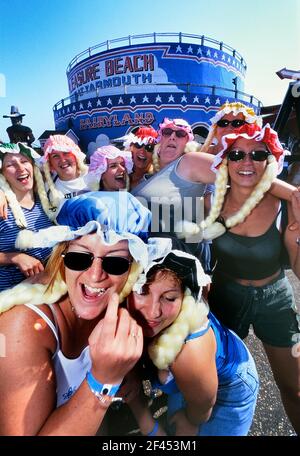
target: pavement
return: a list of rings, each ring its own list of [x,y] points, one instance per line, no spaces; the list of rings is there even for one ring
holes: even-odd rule
[[[249,435],[256,436],[292,436],[296,434],[287,417],[281,402],[279,391],[273,377],[268,360],[261,343],[252,333],[245,340],[245,341],[254,358],[259,376],[260,380],[260,390],[254,418]],[[297,305],[300,311],[300,282],[291,270],[286,271],[286,272],[294,291]]]

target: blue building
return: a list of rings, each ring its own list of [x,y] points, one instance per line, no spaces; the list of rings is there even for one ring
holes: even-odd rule
[[[247,67],[245,61],[238,51],[222,42],[203,36],[180,33],[154,33],[110,40],[92,47],[75,56],[68,66],[67,73],[69,96],[55,104],[53,109],[56,130],[72,130],[79,138],[83,148],[89,155],[98,147],[126,134],[139,125],[152,125],[155,129],[165,117],[186,119],[192,126],[195,135],[206,136],[209,125],[209,120],[224,102],[240,101],[250,106],[259,114],[261,103],[255,97],[244,93],[244,81]]]

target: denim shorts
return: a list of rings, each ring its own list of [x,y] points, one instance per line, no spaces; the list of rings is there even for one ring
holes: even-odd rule
[[[287,278],[282,271],[279,277],[267,285],[261,287],[245,286],[233,281],[220,275],[213,276],[213,283],[208,298],[211,310],[222,323],[237,333],[242,339],[248,336],[250,324],[252,325],[256,336],[264,343],[278,347],[290,347],[294,345],[295,341],[295,334],[299,334],[300,330],[300,315],[295,302],[292,288]]]
[[[240,363],[229,381],[222,383],[222,380],[218,386],[217,398],[210,417],[208,421],[200,425],[198,433],[199,436],[243,436],[247,435],[252,423],[255,410],[259,385],[258,375],[256,369],[254,361],[248,349],[248,359]],[[185,407],[185,402],[181,393],[175,393],[168,396],[168,416],[170,417],[178,410]]]

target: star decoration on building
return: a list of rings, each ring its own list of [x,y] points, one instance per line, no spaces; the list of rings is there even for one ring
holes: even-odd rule
[[[159,102],[160,102],[161,104],[162,100],[159,94],[156,96],[156,100],[154,101]]]
[[[149,100],[146,94],[143,98],[143,103],[149,103]]]
[[[191,45],[188,47],[187,53],[189,54],[189,53],[193,54],[193,49]]]
[[[84,108],[82,103],[79,104],[79,109],[83,110]]]
[[[137,104],[136,103],[136,99],[133,95],[130,99],[130,104],[133,103]]]
[[[214,52],[214,58],[218,59],[216,58],[218,58],[218,53],[216,52]]]
[[[110,105],[112,105],[112,101],[111,98],[108,98],[107,102],[107,106]]]
[[[92,107],[92,104],[89,100],[87,107],[90,108]]]
[[[70,110],[68,106],[67,109],[67,113],[70,113]]]
[[[74,105],[73,104],[72,111],[76,111],[76,106]]]
[[[210,49],[208,49],[206,54],[207,56],[211,56],[211,54]]]
[[[193,100],[193,103],[199,103],[199,100],[198,96],[195,96]]]
[[[231,61],[231,59],[232,58],[228,57],[227,61],[230,65]]]
[[[225,61],[226,59],[226,57],[224,53],[222,56],[222,60]]]
[[[175,102],[174,98],[175,97],[171,94],[168,99],[168,102]]]
[[[187,102],[187,99],[185,95],[184,94],[181,98],[181,102],[184,103],[182,102]]]
[[[119,97],[118,104],[124,104],[123,99],[122,97]]]
[[[202,55],[202,51],[200,46],[197,51],[197,55],[200,55],[198,54]]]
[[[215,102],[216,106],[217,104],[220,105],[221,104],[220,99],[219,97],[218,97]]]
[[[65,110],[63,108],[62,112],[63,116],[65,114]]]
[[[176,49],[176,53],[180,52],[181,53],[182,53],[182,49],[180,45],[178,45]]]
[[[97,104],[97,106],[101,106],[101,101],[102,100],[98,99]]]
[[[210,104],[210,98],[207,96],[205,99],[205,104]]]

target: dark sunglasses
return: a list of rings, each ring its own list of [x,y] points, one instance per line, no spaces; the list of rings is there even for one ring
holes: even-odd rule
[[[240,119],[236,119],[231,121],[226,119],[222,119],[217,122],[217,126],[224,128],[230,125],[234,128],[237,128],[242,126],[246,124],[247,122],[244,120]]]
[[[119,256],[113,256],[95,257],[92,253],[86,252],[68,252],[62,254],[64,265],[69,269],[75,271],[83,271],[89,269],[92,265],[95,258],[98,258],[102,260],[102,268],[107,274],[114,275],[121,275],[128,271],[132,261],[127,258]]]
[[[264,150],[255,150],[248,153],[245,152],[241,150],[232,150],[227,153],[227,156],[228,160],[233,161],[240,161],[242,160],[247,156],[245,155],[249,155],[252,160],[260,162],[261,161],[265,161],[270,154],[268,151]]]
[[[144,144],[133,143],[134,147],[138,148],[136,149],[141,149],[143,148],[148,152],[152,153],[154,149],[155,145],[156,144],[148,144],[144,145]]]
[[[177,138],[183,138],[187,136],[187,132],[183,130],[174,130],[170,128],[166,128],[162,130],[162,136],[169,137],[171,136],[173,132],[174,132]]]

